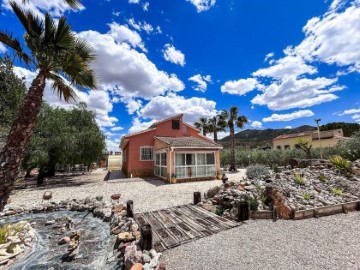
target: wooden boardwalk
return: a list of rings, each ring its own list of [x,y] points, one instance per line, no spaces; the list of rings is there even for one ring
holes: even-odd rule
[[[230,229],[240,225],[240,224],[221,217],[214,214],[198,206],[192,205],[183,205],[180,206],[154,211],[135,214],[135,218],[141,227],[147,223],[151,224],[153,236],[153,248],[158,252],[160,252],[203,237],[212,235],[224,230]]]

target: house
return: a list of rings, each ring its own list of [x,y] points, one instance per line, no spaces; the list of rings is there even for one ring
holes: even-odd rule
[[[183,115],[181,114],[176,116],[154,123],[148,129],[135,133],[130,134],[123,137],[120,143],[120,147],[123,155],[122,164],[122,171],[129,177],[136,177],[155,176],[169,182],[174,174],[179,182],[196,181],[200,180],[213,179],[220,173],[220,152],[222,146],[213,142],[211,139],[199,134],[199,130],[183,121]]]
[[[336,130],[322,131],[320,133],[320,141],[319,139],[319,135],[317,130],[291,134],[283,135],[276,137],[272,140],[273,144],[273,149],[282,150],[298,148],[297,142],[301,140],[308,142],[314,148],[324,147],[332,147],[336,145],[340,141],[345,140],[348,138],[343,136],[343,132],[342,129],[334,129]]]

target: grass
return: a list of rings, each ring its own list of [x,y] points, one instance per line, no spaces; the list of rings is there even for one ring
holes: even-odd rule
[[[334,187],[330,190],[332,191],[334,195],[338,196],[342,196],[344,192],[344,190],[342,188],[338,187]]]
[[[304,180],[303,175],[299,174],[300,173],[295,173],[293,177],[294,178],[294,182],[299,185],[305,185],[305,181]]]
[[[336,155],[329,158],[330,161],[336,168],[337,169],[341,171],[346,171],[350,169],[351,167],[351,163],[347,160],[341,157],[341,156]]]
[[[310,200],[311,196],[309,193],[303,192],[303,194],[302,194],[304,199],[306,200]]]
[[[0,244],[4,244],[7,242],[7,238],[10,236],[14,236],[15,235],[23,230],[24,224],[21,222],[18,223],[9,225],[9,224],[0,227]]]
[[[324,183],[327,182],[328,178],[327,176],[321,173],[319,176],[319,180]]]

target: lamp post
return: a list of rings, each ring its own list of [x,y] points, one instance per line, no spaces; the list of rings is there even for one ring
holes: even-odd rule
[[[318,138],[320,151],[320,158],[323,159],[323,156],[321,142],[320,133],[319,122],[321,121],[320,117],[319,119],[314,119],[317,125],[318,134]]]

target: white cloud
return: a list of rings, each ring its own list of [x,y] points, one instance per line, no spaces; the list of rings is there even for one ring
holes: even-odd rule
[[[87,92],[80,91],[75,88],[73,88],[77,98],[76,102],[70,102],[68,103],[60,99],[56,93],[51,89],[51,81],[47,81],[44,93],[43,99],[50,105],[54,107],[60,107],[69,109],[75,105],[79,102],[84,102],[88,105],[88,110],[94,110],[96,113],[96,120],[100,127],[111,127],[115,125],[114,123],[118,121],[116,117],[108,115],[112,112],[113,106],[110,100],[109,94],[107,92],[100,90],[95,90]],[[24,68],[15,66],[14,69],[15,74],[20,78],[25,77],[26,86],[29,87],[32,81],[37,74],[36,73]]]
[[[132,114],[137,111],[142,107],[142,101],[140,100],[136,100],[133,98],[129,98],[125,97],[127,98],[121,98],[121,101],[124,102],[126,107],[129,114]]]
[[[252,121],[250,125],[252,127],[257,129],[261,129],[262,127],[262,122],[258,121]]]
[[[271,53],[266,54],[264,61],[265,62],[266,62],[270,59],[274,57],[274,52],[269,52]]]
[[[226,93],[240,95],[244,95],[249,92],[255,89],[258,85],[258,81],[254,78],[249,78],[247,79],[242,79],[234,81],[230,81],[224,82],[226,83],[221,86],[221,91],[222,93]]]
[[[4,44],[0,42],[0,53],[5,53],[7,50],[7,48],[3,45]]]
[[[14,0],[18,5],[22,6],[27,10],[29,10],[34,14],[42,18],[45,12],[49,12],[53,17],[59,17],[65,14],[65,12],[70,11],[76,11],[83,10],[86,8],[82,5],[80,5],[78,9],[73,9],[63,0],[32,0],[25,4],[23,4],[22,0]],[[6,9],[12,11],[12,9],[10,5],[10,0],[3,0],[1,6]]]
[[[128,2],[131,4],[137,4],[141,1],[139,0],[129,0]]]
[[[351,5],[345,9],[340,9],[344,2],[335,0],[330,8],[330,11],[321,17],[315,17],[309,20],[303,29],[306,37],[298,46],[294,48],[294,53],[301,56],[308,61],[320,61],[329,64],[335,64],[338,66],[351,66],[353,71],[360,72],[360,51],[358,48],[360,41],[360,1],[357,0],[353,1]]]
[[[332,92],[344,89],[342,86],[334,85],[337,81],[337,78],[329,79],[321,77],[313,79],[303,78],[298,79],[291,77],[280,81],[275,81],[264,88],[263,93],[257,95],[250,101],[254,104],[263,105],[272,110],[283,110],[295,108],[304,108],[309,107],[339,98]]]
[[[185,56],[181,51],[176,49],[173,45],[167,44],[165,44],[163,52],[163,55],[164,59],[175,64],[177,64],[181,66],[184,66],[185,64]]]
[[[346,110],[338,115],[340,115],[340,116],[344,115],[353,114],[360,113],[360,109],[349,109],[347,110]]]
[[[112,126],[111,131],[120,131],[124,129],[124,128],[120,126],[115,126],[117,127],[113,127]]]
[[[117,95],[127,98],[137,98],[139,97],[147,99],[166,93],[168,91],[180,91],[184,89],[184,85],[182,81],[178,79],[175,74],[169,74],[163,71],[157,69],[154,63],[149,60],[146,55],[133,49],[125,42],[120,43],[115,40],[113,36],[107,33],[103,34],[90,30],[88,31],[80,32],[78,36],[88,41],[92,46],[97,56],[93,66],[98,76],[102,88],[108,90]]]
[[[215,5],[216,1],[217,0],[187,0],[185,1],[190,2],[195,6],[198,13],[209,10],[209,9]]]
[[[207,84],[212,82],[211,75],[202,76],[201,74],[197,74],[187,79],[190,81],[192,81],[198,84],[194,86],[193,85],[193,89],[197,91],[204,92],[207,90]]]
[[[156,122],[156,120],[144,121],[137,117],[135,117],[132,122],[132,126],[129,130],[128,132],[131,133],[142,131],[149,128],[152,124]]]
[[[285,121],[289,121],[300,118],[313,116],[314,114],[312,111],[308,110],[300,110],[298,111],[286,114],[273,114],[269,117],[263,118],[262,121],[265,122]]]
[[[142,7],[144,11],[148,11],[149,7],[150,3],[149,5],[149,2],[145,2]]]
[[[284,129],[292,129],[292,126],[285,126]]]
[[[173,94],[166,96],[158,96],[154,98],[148,103],[140,110],[140,116],[144,118],[152,119],[156,120],[160,120],[179,114],[184,113],[184,120],[191,124],[198,120],[202,116],[207,117],[214,116],[217,112],[215,108],[216,106],[216,102],[202,98],[195,97],[187,98]]]
[[[121,13],[120,11],[117,12],[113,11],[112,14],[113,15],[117,17],[119,17]]]
[[[150,24],[144,21],[142,22],[135,22],[137,21],[133,18],[131,18],[127,20],[128,24],[135,29],[139,31],[144,31],[148,34],[152,33],[154,31],[154,27]],[[160,26],[157,26],[155,30],[156,30],[156,33],[161,33],[161,29]]]
[[[146,51],[145,47],[139,34],[135,31],[130,30],[127,26],[118,24],[119,23],[113,22],[109,24],[110,30],[108,34],[113,37],[116,42],[120,43],[125,42],[135,48],[138,47],[142,49],[144,51]]]
[[[360,114],[354,114],[353,116],[352,114],[352,119],[356,120],[359,119],[360,119]]]

